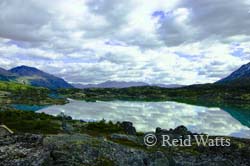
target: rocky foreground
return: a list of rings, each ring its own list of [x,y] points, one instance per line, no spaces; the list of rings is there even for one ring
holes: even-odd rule
[[[53,165],[64,166],[80,165],[87,166],[107,166],[111,165],[124,166],[189,166],[193,165],[202,166],[246,166],[250,165],[250,140],[231,138],[231,145],[228,147],[219,147],[197,146],[193,145],[192,147],[162,147],[159,143],[154,146],[148,147],[144,145],[144,134],[137,134],[132,124],[128,122],[122,123],[125,133],[126,134],[114,133],[103,135],[98,135],[78,133],[68,133],[52,135],[44,135],[23,133],[7,135],[2,135],[0,138],[0,166],[38,166],[42,165],[49,166],[55,166]],[[154,133],[158,139],[164,134],[171,135],[171,139],[178,138],[181,136],[192,135],[183,125],[175,129],[165,130],[159,128],[158,127]]]

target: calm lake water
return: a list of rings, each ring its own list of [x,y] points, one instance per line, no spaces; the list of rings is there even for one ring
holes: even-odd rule
[[[70,116],[74,119],[79,119],[87,121],[93,121],[105,119],[105,120],[118,121],[132,121],[138,132],[139,131],[154,131],[157,126],[165,129],[174,128],[180,125],[183,125],[193,132],[202,133],[206,133],[210,135],[217,135],[232,136],[246,138],[250,138],[250,128],[242,123],[227,112],[219,108],[211,108],[196,106],[174,102],[142,102],[120,101],[115,101],[103,102],[105,101],[92,102],[78,101],[72,100],[71,102],[65,105],[57,105],[44,108],[38,111],[53,115],[57,115],[62,112]],[[244,119],[245,124],[246,123],[250,122],[250,119]]]

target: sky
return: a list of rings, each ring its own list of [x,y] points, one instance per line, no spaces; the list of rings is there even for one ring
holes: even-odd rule
[[[0,0],[0,67],[8,69],[21,65],[31,66],[63,78],[70,83],[100,83],[108,80],[119,81],[137,81],[155,84],[180,84],[184,85],[202,83],[210,83],[225,77],[233,71],[250,61],[250,0],[229,1],[225,0],[157,0],[153,1],[131,0],[15,0]]]

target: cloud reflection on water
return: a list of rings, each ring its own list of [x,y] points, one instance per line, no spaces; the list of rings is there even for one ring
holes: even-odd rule
[[[45,108],[37,112],[44,112],[53,115],[57,115],[61,112],[64,112],[65,114],[70,116],[74,119],[80,119],[89,121],[105,119],[105,120],[120,121],[130,121],[134,123],[134,125],[138,131],[154,131],[156,127],[166,128],[164,129],[174,128],[180,125],[183,125],[193,132],[202,133],[206,133],[210,135],[220,135],[240,137],[250,138],[250,128],[241,124],[238,120],[234,119],[231,115],[224,111],[219,108],[209,108],[173,102],[140,102],[122,101],[102,102],[104,101],[92,102],[78,101],[73,100],[69,104],[63,105],[57,105]]]

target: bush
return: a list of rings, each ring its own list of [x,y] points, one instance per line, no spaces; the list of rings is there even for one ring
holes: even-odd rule
[[[58,123],[58,119],[55,117],[41,113],[37,113],[29,111],[0,111],[0,122],[1,122],[6,125],[11,129],[16,132],[27,132],[32,133],[51,134],[55,134],[60,132],[60,123]]]
[[[123,132],[123,128],[118,124],[120,123],[113,123],[112,121],[106,122],[104,119],[98,122],[88,122],[86,128],[88,130],[99,131],[97,132],[104,133],[121,133]]]

